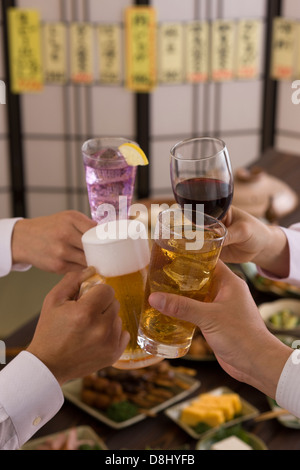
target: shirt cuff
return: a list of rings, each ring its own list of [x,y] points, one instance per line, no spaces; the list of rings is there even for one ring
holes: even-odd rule
[[[0,402],[13,423],[17,434],[20,448],[26,442],[59,411],[64,401],[62,390],[57,381],[49,369],[35,356],[27,351],[23,351],[2,370],[0,374]]]
[[[292,352],[285,365],[283,369],[277,386],[276,395],[275,399],[278,405],[283,408],[289,411],[294,417],[300,418],[300,403],[299,399],[300,381],[300,350],[297,349]]]
[[[32,265],[22,264],[12,264],[12,255],[11,244],[13,231],[16,223],[23,218],[13,218],[11,219],[4,219],[0,220],[0,277],[3,277],[7,275],[12,271],[26,271],[30,269]]]

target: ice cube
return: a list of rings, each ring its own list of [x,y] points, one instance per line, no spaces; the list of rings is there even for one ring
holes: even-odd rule
[[[198,260],[194,260],[190,258],[181,257],[177,257],[173,262],[163,267],[164,273],[177,285],[182,292],[187,291],[197,291],[203,288],[209,279],[210,273],[204,269],[206,268]]]
[[[100,154],[101,159],[104,160],[115,160],[119,158],[120,154],[117,150],[111,148],[107,148],[109,149],[106,149],[102,152]]]

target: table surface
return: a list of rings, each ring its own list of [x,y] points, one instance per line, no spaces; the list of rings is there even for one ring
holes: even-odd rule
[[[37,433],[34,438],[48,435],[75,426],[86,425],[91,427],[104,441],[109,450],[143,450],[147,448],[172,450],[183,448],[193,450],[197,441],[188,435],[165,415],[162,410],[154,419],[149,417],[142,421],[122,430],[115,430],[102,423],[66,400],[63,406],[56,416]],[[201,382],[201,386],[192,396],[222,386],[228,387],[239,394],[261,412],[270,410],[266,396],[252,387],[234,380],[224,372],[216,361],[189,361],[181,359],[171,361],[173,366],[179,365],[196,369],[197,373],[196,378]],[[300,430],[286,428],[276,419],[257,423],[252,421],[244,424],[243,427],[263,440],[269,450],[300,450]],[[289,184],[300,196],[300,157],[282,154],[269,150],[257,163],[269,173],[278,177]],[[37,319],[34,320],[6,339],[6,346],[22,346],[28,344],[32,336]],[[300,220],[300,207],[280,221],[280,225],[287,226]],[[275,295],[258,292],[251,286],[253,296],[258,304],[264,301],[276,299]]]

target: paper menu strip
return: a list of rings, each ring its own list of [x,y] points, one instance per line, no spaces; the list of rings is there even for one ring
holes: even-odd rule
[[[271,77],[276,80],[288,80],[293,78],[295,63],[296,42],[297,34],[296,23],[291,20],[279,17],[274,19],[273,26],[272,58],[271,73]]]
[[[210,30],[208,22],[195,21],[187,24],[185,32],[186,36],[186,45],[185,49],[186,63],[186,80],[191,83],[204,82],[208,80],[209,74],[209,52]]]
[[[93,32],[94,34],[93,25],[86,23],[72,23],[70,26],[70,32],[71,76],[72,82],[78,84],[90,84],[94,81],[93,60],[93,55],[94,51],[93,49],[94,41]]]
[[[122,79],[122,71],[121,66],[122,62],[121,45],[121,27],[116,24],[108,24],[106,25],[99,25],[97,29],[99,52],[99,77],[100,83],[109,84],[119,84]]]
[[[157,78],[156,73],[156,12],[154,8],[146,6],[138,6],[136,7],[130,7],[126,9],[125,18],[126,40],[126,85],[128,89],[138,92],[150,92],[156,85]]]
[[[213,81],[225,81],[234,79],[235,46],[235,21],[219,20],[215,20],[212,25],[212,58],[211,56],[212,64],[211,77]]]
[[[162,83],[181,83],[184,79],[184,58],[183,54],[184,50],[183,45],[183,35],[184,31],[183,24],[179,23],[162,23],[159,28],[159,81]]]
[[[40,18],[38,10],[12,8],[8,8],[8,14],[9,40],[9,48],[11,80],[11,89],[13,93],[21,93],[41,91],[44,85],[41,44]]]
[[[238,25],[237,46],[238,46],[237,55],[237,70],[236,72],[237,78],[244,79],[252,79],[257,78],[259,74],[260,52],[262,29],[262,22],[259,20],[241,20]]]
[[[44,67],[45,82],[51,83],[64,84],[67,80],[67,55],[66,48],[67,46],[66,41],[67,33],[66,26],[62,23],[45,23],[42,28],[43,34]]]

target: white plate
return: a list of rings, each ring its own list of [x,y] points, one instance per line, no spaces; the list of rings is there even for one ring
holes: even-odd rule
[[[268,328],[275,333],[295,334],[300,335],[300,326],[296,326],[293,328],[287,328],[277,327],[268,320],[275,314],[285,310],[291,311],[296,316],[300,317],[300,300],[288,298],[284,298],[275,301],[263,303],[258,307],[262,317]]]
[[[85,440],[92,441],[94,444],[99,446],[103,450],[108,450],[106,446],[102,440],[93,430],[93,429],[88,426],[80,426],[76,428],[78,438],[81,440]],[[22,446],[21,450],[36,450],[42,445],[56,439],[59,435],[64,434],[67,436],[70,430],[61,431],[51,435],[43,437],[28,441],[24,446]]]
[[[203,437],[215,430],[219,429],[221,426],[210,428],[209,430],[202,433],[198,433],[191,427],[187,425],[180,420],[181,411],[186,407],[190,405],[195,399],[195,397],[177,405],[167,409],[165,412],[166,415],[189,434],[189,435],[195,439],[198,439]],[[259,410],[240,397],[242,406],[241,416],[222,424],[223,428],[231,426],[253,418],[259,414]],[[221,395],[227,393],[236,393],[226,387],[220,387],[206,393],[210,393],[213,395]]]
[[[82,388],[82,379],[77,379],[66,384],[62,387],[65,398],[100,421],[115,429],[121,429],[134,424],[148,417],[145,413],[140,413],[135,416],[134,417],[122,422],[116,422],[110,419],[102,412],[86,404],[81,400],[80,396]],[[200,381],[188,376],[181,374],[176,374],[178,378],[185,381],[190,387],[186,390],[184,390],[171,398],[148,410],[151,414],[155,414],[180,400],[185,398],[195,391],[200,387]]]

